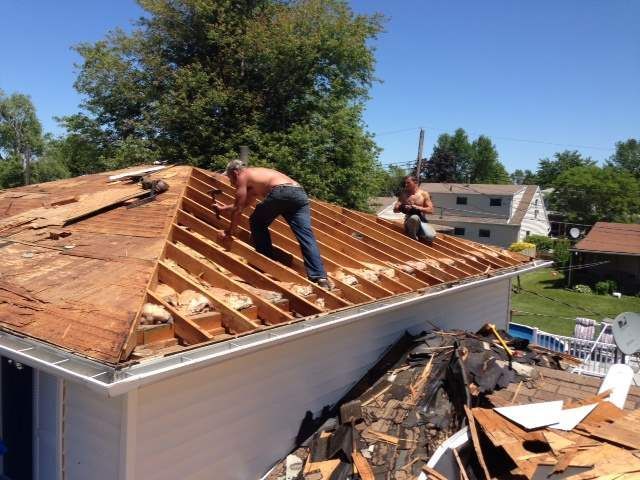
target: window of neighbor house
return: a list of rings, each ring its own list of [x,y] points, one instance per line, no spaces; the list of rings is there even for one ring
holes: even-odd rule
[[[454,227],[454,235],[460,236],[464,236],[465,234],[465,228],[463,227]]]
[[[490,206],[494,206],[498,207],[502,206],[502,198],[490,198]]]
[[[486,238],[490,238],[490,230],[488,229],[479,229],[479,237]]]
[[[537,220],[539,211],[537,209],[535,210],[534,211],[534,218],[536,218]]]
[[[456,204],[459,205],[467,205],[467,197],[463,197],[459,196],[456,199]]]

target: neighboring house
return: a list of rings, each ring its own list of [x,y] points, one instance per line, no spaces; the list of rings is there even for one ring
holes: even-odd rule
[[[452,184],[446,183],[423,183],[420,187],[430,193],[434,206],[434,214],[428,216],[430,222],[453,227],[454,235],[478,242],[506,247],[531,235],[548,235],[550,227],[542,194],[538,186],[532,185]],[[380,217],[388,219],[403,217],[393,213],[393,205],[389,205],[378,213]]]
[[[512,277],[546,265],[503,250],[443,235],[428,246],[405,237],[394,225],[375,217],[313,200],[311,204],[314,229],[326,267],[336,288],[328,292],[307,281],[297,242],[286,224],[278,220],[271,227],[274,246],[285,265],[258,254],[249,244],[248,215],[241,217],[237,239],[224,249],[219,236],[229,220],[212,212],[210,190],[219,188],[218,201],[232,202],[233,189],[219,175],[187,166],[175,166],[154,172],[150,178],[166,180],[170,189],[147,204],[128,205],[146,192],[126,179],[131,169],[114,178],[100,174],[0,191],[0,332],[2,440],[8,449],[0,464],[0,474],[13,479],[172,480],[244,480],[257,478],[292,448],[303,418],[335,403],[407,329],[414,333],[433,328],[476,330],[488,321],[507,328]],[[141,324],[141,320],[157,310],[172,313],[173,323]],[[188,310],[203,303],[181,302],[188,289],[192,300],[203,297],[211,310],[200,312]]]
[[[640,293],[640,224],[597,222],[591,229],[587,235],[574,246],[571,261],[572,266],[597,264],[587,270],[592,276],[601,279],[614,279],[623,292],[631,294]]]

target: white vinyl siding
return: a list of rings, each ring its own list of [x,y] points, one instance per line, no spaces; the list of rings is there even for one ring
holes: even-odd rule
[[[120,447],[123,397],[111,398],[97,394],[82,385],[73,382],[65,381],[63,396],[63,478],[67,480],[85,479],[98,480],[113,480],[119,478]]]
[[[147,480],[211,480],[244,480],[257,478],[292,447],[301,422],[307,410],[317,414],[324,406],[333,404],[370,368],[385,350],[407,329],[415,333],[432,328],[431,323],[443,328],[476,330],[489,320],[504,329],[508,320],[509,280],[500,280],[493,283],[430,299],[394,310],[369,316],[350,323],[337,324],[333,329],[299,336],[277,345],[140,388],[137,400],[135,478]]]
[[[550,226],[547,214],[540,189],[538,188],[532,200],[529,205],[526,213],[522,221],[518,240],[524,240],[527,235],[527,231],[532,235],[541,235],[545,236],[549,234]]]
[[[61,463],[62,455],[62,431],[62,380],[54,376],[34,369],[34,462],[33,475],[35,480],[58,480],[62,478],[62,467]]]

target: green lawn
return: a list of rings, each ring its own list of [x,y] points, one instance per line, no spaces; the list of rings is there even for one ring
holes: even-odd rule
[[[542,330],[562,335],[572,336],[576,316],[580,316],[594,319],[598,321],[608,317],[613,318],[621,312],[630,311],[640,312],[640,297],[623,296],[620,300],[612,296],[586,295],[564,289],[564,274],[556,272],[552,269],[543,269],[521,276],[522,293],[512,293],[512,309],[516,311],[513,315],[512,320],[514,322],[538,327]],[[541,316],[519,313],[526,312],[547,315]],[[515,278],[512,285],[517,286]],[[523,290],[528,290],[535,293],[529,293]],[[543,298],[539,295],[550,298]]]

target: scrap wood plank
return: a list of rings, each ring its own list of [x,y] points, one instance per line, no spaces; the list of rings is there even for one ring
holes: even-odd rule
[[[176,335],[185,341],[190,344],[197,344],[213,338],[213,336],[203,329],[196,323],[183,315],[176,309],[170,305],[150,290],[147,290],[147,296],[155,303],[161,305],[171,314],[174,320],[174,327]]]
[[[191,253],[177,245],[169,243],[166,246],[165,255],[194,275],[203,279],[209,283],[218,287],[249,297],[258,309],[258,316],[264,320],[271,324],[275,324],[293,320],[293,316],[283,311],[271,302],[266,301],[261,297],[248,290],[228,276],[221,273],[199,259],[195,258]],[[185,232],[177,227],[172,231],[175,239],[184,238],[180,236],[180,232]]]
[[[485,480],[491,480],[491,476],[488,470],[481,447],[479,438],[476,426],[476,421],[474,416],[471,410],[468,406],[464,405],[465,415],[466,413],[468,424],[469,430],[472,441],[473,446],[479,463],[482,469],[484,476]]]
[[[189,197],[183,198],[183,208],[198,217],[202,218],[213,225],[223,229],[228,228],[229,220],[223,217],[218,218],[213,212]],[[291,265],[295,271],[298,277],[302,276],[306,276],[306,272],[303,261],[299,255],[299,247],[297,244],[288,249],[277,240],[281,237],[274,233],[271,237],[276,240],[274,243],[274,250],[276,253],[280,252],[282,257],[288,257],[291,261]],[[350,303],[357,304],[367,302],[375,299],[374,297],[352,286],[333,278],[333,282],[338,286],[343,293],[345,297]],[[238,238],[248,244],[251,240],[251,235],[248,229],[240,225],[238,227]],[[187,186],[187,190],[190,194],[194,190]]]
[[[358,473],[360,476],[361,480],[375,480],[375,476],[370,465],[367,460],[360,452],[356,450],[352,454],[352,458]]]
[[[239,262],[228,253],[212,246],[201,240],[194,243],[195,249],[204,255],[217,260],[222,266],[260,288],[279,291],[289,300],[292,308],[304,315],[312,315],[322,311],[318,306],[289,290],[282,287],[262,272],[266,272],[278,280],[309,286],[318,297],[323,299],[327,308],[336,309],[348,306],[349,302],[323,289],[281,264],[257,252],[244,242],[234,239],[228,247],[230,253],[237,255],[247,260],[248,265]],[[215,228],[183,210],[179,210],[176,221],[213,242],[217,243],[221,231]],[[184,203],[189,205],[190,200],[185,198]]]
[[[458,467],[461,480],[469,480],[469,478],[467,474],[465,466],[462,461],[459,455],[457,448],[452,448],[452,451]]]
[[[159,280],[171,286],[177,291],[183,291],[189,289],[200,293],[206,298],[223,314],[223,318],[229,329],[236,333],[240,333],[257,329],[261,327],[239,311],[234,309],[224,301],[215,297],[208,292],[206,288],[171,268],[168,264],[161,260],[158,263],[158,276]]]
[[[303,470],[303,474],[311,473],[317,471],[321,473],[323,479],[330,479],[333,472],[337,469],[341,462],[341,459],[331,459],[333,460],[328,460],[316,462],[307,462]]]
[[[427,474],[427,479],[429,480],[433,479],[434,480],[449,480],[448,478],[440,473],[434,469],[430,467],[429,467],[425,464],[426,465],[422,466],[422,470]]]

